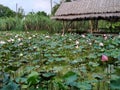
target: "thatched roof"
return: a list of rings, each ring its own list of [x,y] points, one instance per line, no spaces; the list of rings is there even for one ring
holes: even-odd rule
[[[92,19],[96,18],[94,19],[99,18],[103,19],[110,18],[120,18],[120,0],[78,0],[80,1],[76,1],[70,2],[62,3],[55,14],[54,18],[53,16],[52,19],[65,20],[69,20],[84,19],[90,19],[94,18]]]

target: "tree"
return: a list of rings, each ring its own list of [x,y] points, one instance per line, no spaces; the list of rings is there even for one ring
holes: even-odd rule
[[[55,15],[55,13],[59,7],[60,5],[61,4],[56,4],[52,9],[52,15]]]
[[[24,14],[24,9],[21,7],[19,7],[17,13],[17,15],[19,18],[23,18]]]
[[[0,17],[14,17],[16,15],[14,11],[13,11],[9,8],[0,4]]]
[[[39,11],[35,14],[43,16],[47,16],[47,14],[43,11],[39,12],[41,11]]]

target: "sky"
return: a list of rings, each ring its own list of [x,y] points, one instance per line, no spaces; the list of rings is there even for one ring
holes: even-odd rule
[[[1,4],[8,7],[14,11],[16,11],[16,3],[18,7],[22,7],[24,10],[26,15],[28,12],[32,12],[32,11],[36,12],[40,11],[44,11],[48,14],[50,14],[51,9],[50,0],[0,0],[0,4]],[[53,7],[57,2],[58,4],[60,0],[53,0]]]

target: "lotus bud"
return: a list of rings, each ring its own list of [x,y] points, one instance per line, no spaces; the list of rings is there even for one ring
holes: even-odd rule
[[[69,41],[72,41],[72,39],[69,39]]]
[[[79,48],[78,44],[75,48]]]
[[[17,35],[19,34],[15,35],[15,38],[18,38],[19,35]]]
[[[102,55],[101,61],[104,62],[108,61],[108,57],[106,55]]]
[[[63,32],[61,36],[62,36],[63,38],[64,34]]]
[[[78,43],[80,42],[76,40],[76,45],[80,44]]]
[[[33,38],[31,37],[28,38],[29,40]]]
[[[29,34],[29,32],[25,32],[28,34]]]
[[[90,43],[87,44],[92,45],[91,41]]]
[[[99,43],[99,46],[104,46],[104,44],[103,43]]]
[[[24,55],[21,53],[18,55],[21,57]]]
[[[104,34],[103,37],[104,35],[104,37],[108,35]]]
[[[45,36],[45,38],[50,38],[50,36]]]
[[[21,41],[21,38],[18,38],[18,41]]]
[[[85,38],[85,35],[84,34],[80,36],[84,37],[82,38]]]
[[[18,46],[22,46],[23,44],[24,43],[19,43]]]
[[[106,36],[105,35],[104,40],[107,40],[108,37]]]
[[[0,44],[5,44],[7,42],[3,41],[0,41]]]
[[[36,35],[33,35],[33,37],[36,37]]]

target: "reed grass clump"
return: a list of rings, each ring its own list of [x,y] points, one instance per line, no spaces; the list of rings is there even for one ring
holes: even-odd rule
[[[53,20],[51,20],[49,16],[44,16],[35,14],[31,14],[29,15],[28,15],[23,18],[22,19],[17,17],[3,18],[0,19],[0,29],[1,31],[8,30],[47,30],[48,32],[52,32],[60,30],[62,27],[61,23]]]

